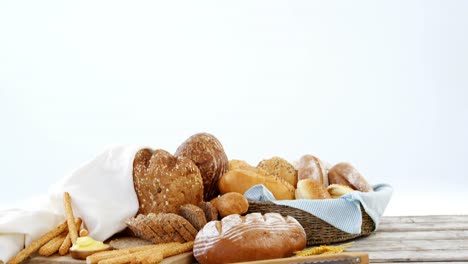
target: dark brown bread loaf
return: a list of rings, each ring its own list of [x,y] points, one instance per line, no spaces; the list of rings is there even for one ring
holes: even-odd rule
[[[147,215],[139,215],[135,218],[130,219],[126,223],[129,228],[133,231],[136,236],[154,243],[155,244],[173,242],[182,242],[193,241],[198,231],[186,219],[179,215],[171,213],[161,213],[155,214],[151,213]]]
[[[197,231],[201,229],[207,222],[204,211],[199,207],[191,204],[187,204],[182,206],[181,207],[179,212],[179,216],[180,215],[186,219],[194,226]]]
[[[213,221],[208,223],[197,235],[194,244],[193,253],[198,262],[202,264],[212,264],[262,260],[287,257],[292,256],[294,251],[302,250],[306,245],[306,234],[303,228],[296,219],[289,216],[283,218],[280,214],[274,213],[269,213],[262,215],[259,213],[252,213],[243,217],[235,214],[225,217],[220,221]]]
[[[215,206],[210,202],[206,202],[202,201],[199,205],[200,208],[204,211],[207,222],[213,221],[214,220],[218,220],[218,212]]]
[[[200,170],[203,179],[204,191],[204,200],[209,201],[219,194],[218,183],[219,178],[228,170],[229,161],[219,140],[212,135],[207,133],[200,133],[192,136],[185,141],[176,151],[175,156],[180,157],[184,157],[192,160]]]
[[[144,214],[164,212],[169,213],[178,213],[180,206],[188,203],[197,205],[203,200],[203,184],[201,175],[199,169],[190,159],[182,157],[176,157],[164,150],[160,150],[141,149],[135,156],[133,167],[133,176],[134,186],[139,202],[139,209],[138,213]]]

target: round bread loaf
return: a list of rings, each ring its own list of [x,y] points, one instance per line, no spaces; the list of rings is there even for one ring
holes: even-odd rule
[[[307,179],[312,179],[318,181],[326,187],[328,186],[328,177],[325,166],[320,159],[312,155],[302,155],[297,164],[298,176],[298,180]]]
[[[136,153],[133,164],[133,177],[134,187],[139,203],[138,214],[161,213],[159,212],[172,213],[178,213],[181,206],[188,203],[197,205],[202,201],[203,195],[203,184],[199,169],[191,160],[183,157],[176,157],[164,150],[157,150],[143,149]]]
[[[270,159],[263,160],[256,166],[261,169],[265,170],[268,174],[278,176],[283,178],[289,183],[293,186],[296,187],[298,178],[296,169],[289,162],[282,158],[278,157],[274,157]]]
[[[278,176],[270,175],[260,168],[250,167],[241,167],[230,171],[229,171],[220,178],[218,186],[222,194],[230,192],[237,192],[243,194],[251,187],[258,184],[263,184],[274,196],[277,200],[290,200],[294,199],[295,188],[284,179]]]
[[[351,164],[342,162],[343,163],[339,163],[332,167],[328,173],[329,183],[332,184],[339,184],[348,186],[355,190],[363,192],[369,192],[374,191],[372,187],[359,172],[358,170],[354,168]]]
[[[294,251],[302,250],[306,245],[306,234],[303,228],[295,218],[289,216],[283,217],[277,213],[267,213],[263,215],[259,213],[251,213],[244,217],[235,214],[225,217],[220,221],[214,221],[207,223],[201,231],[197,234],[194,244],[193,253],[198,262],[202,264],[214,264],[261,260],[287,257],[292,256]]]
[[[207,133],[201,133],[193,135],[189,138],[181,145],[180,145],[176,151],[175,156],[180,157],[184,157],[192,160],[200,170],[203,179],[204,193],[204,200],[208,201],[215,197],[219,194],[218,183],[219,178],[227,171],[229,162],[222,145],[219,140],[212,135]]]
[[[218,197],[213,199],[211,202],[216,208],[220,216],[224,217],[231,214],[240,214],[240,215],[244,214],[248,211],[249,205],[248,201],[242,194],[235,192],[228,192]]]

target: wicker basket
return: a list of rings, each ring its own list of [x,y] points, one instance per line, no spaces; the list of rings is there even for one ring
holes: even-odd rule
[[[263,214],[271,212],[279,213],[284,216],[291,216],[298,220],[305,230],[307,237],[307,246],[328,244],[345,241],[370,234],[375,228],[375,224],[368,214],[366,214],[361,205],[362,219],[361,234],[350,234],[340,230],[324,221],[309,213],[302,210],[283,205],[277,205],[270,202],[249,201],[249,208],[248,213],[259,212]]]

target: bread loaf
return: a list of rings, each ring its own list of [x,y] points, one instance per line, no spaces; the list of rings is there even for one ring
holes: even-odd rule
[[[351,164],[342,162],[344,163],[339,163],[332,167],[328,173],[329,183],[332,184],[339,184],[348,186],[355,190],[363,192],[369,192],[373,191],[372,187],[359,172],[358,170],[354,168]]]
[[[262,184],[279,200],[290,200],[294,199],[295,188],[284,179],[277,176],[267,174],[264,170],[253,167],[241,167],[230,171],[229,171],[220,178],[218,185],[222,194],[229,192],[237,192],[243,194],[251,187],[258,184]]]
[[[182,157],[176,157],[164,150],[141,149],[135,156],[133,166],[133,178],[134,186],[139,202],[139,214],[157,213],[161,212],[174,213],[178,213],[180,206],[188,203],[196,205],[202,201],[203,195],[203,186],[201,174],[197,166],[189,159]]]
[[[284,179],[294,187],[296,187],[298,178],[296,169],[289,162],[282,158],[278,157],[274,157],[270,159],[263,160],[256,166],[264,170],[269,174],[280,177]]]
[[[216,208],[220,216],[224,217],[231,214],[238,214],[242,215],[248,211],[249,205],[248,201],[242,194],[235,192],[229,192],[224,194],[219,197],[213,199],[211,202]]]
[[[303,155],[299,160],[297,164],[298,176],[298,180],[306,179],[310,179],[318,181],[326,187],[328,186],[328,177],[327,172],[325,166],[320,159],[314,156],[310,155]]]
[[[219,194],[218,183],[219,178],[228,170],[228,159],[219,140],[212,135],[207,133],[200,133],[194,135],[189,138],[181,145],[180,145],[176,151],[175,156],[180,157],[184,157],[192,160],[200,170],[203,179],[204,193],[204,200],[208,201],[215,197]]]
[[[306,245],[306,234],[303,228],[295,218],[289,216],[284,217],[276,213],[269,213],[262,215],[259,213],[252,213],[243,217],[235,214],[225,217],[220,221],[214,221],[207,223],[203,229],[197,234],[194,244],[193,253],[198,262],[202,264],[214,264],[261,260],[287,257],[292,256],[294,251],[302,250]]]
[[[331,197],[327,190],[324,186],[323,184],[316,180],[308,179],[303,179],[298,182],[296,191],[295,192],[295,198],[298,199],[327,199],[331,198]]]

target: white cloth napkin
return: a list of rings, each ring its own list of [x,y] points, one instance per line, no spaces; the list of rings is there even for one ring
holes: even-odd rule
[[[133,160],[136,153],[143,146],[129,145],[123,146],[112,146],[62,179],[51,187],[46,203],[35,209],[12,209],[0,211],[0,261],[6,262],[27,245],[65,220],[63,205],[63,192],[70,192],[75,217],[81,217],[85,223],[91,237],[102,241],[125,228],[125,220],[135,215],[139,209],[138,200],[134,190],[132,173],[133,167]]]
[[[262,201],[268,201],[276,204],[290,206],[307,212],[321,219],[335,227],[345,232],[352,234],[358,234],[361,232],[362,216],[360,205],[362,205],[367,214],[371,217],[377,229],[381,217],[391,198],[393,190],[391,186],[386,184],[373,185],[374,192],[365,193],[356,191],[349,193],[337,199],[309,200],[310,199],[288,200],[276,200],[272,193],[263,185],[255,185],[245,192],[244,196],[249,200]]]

